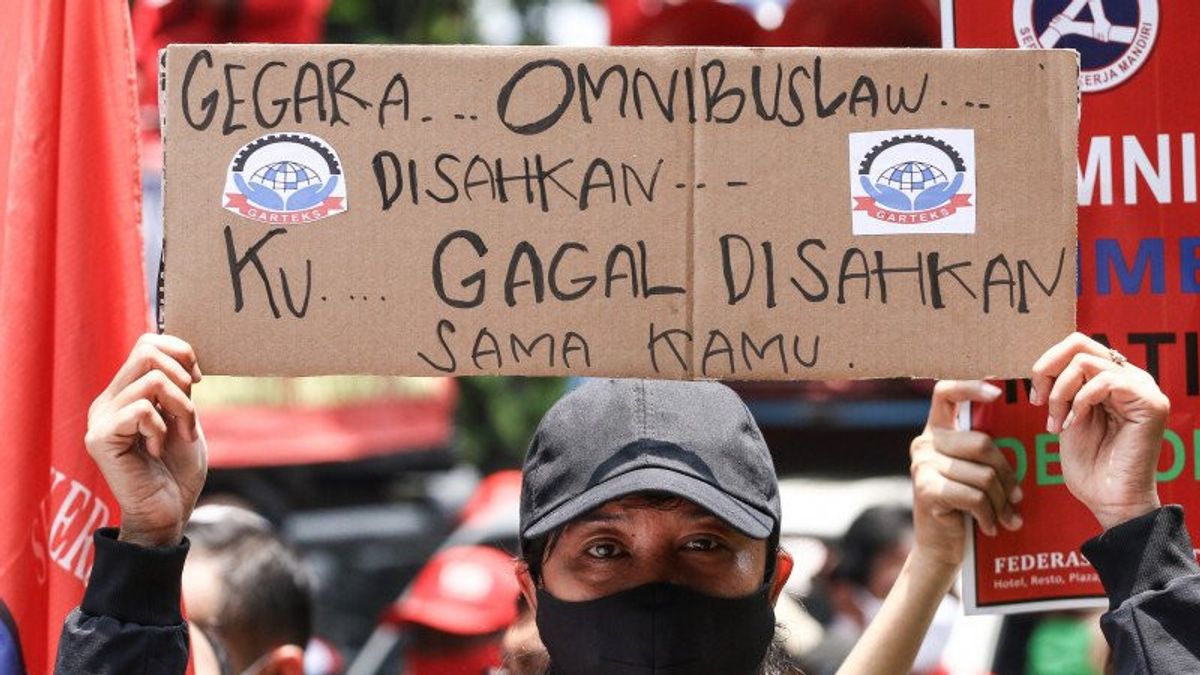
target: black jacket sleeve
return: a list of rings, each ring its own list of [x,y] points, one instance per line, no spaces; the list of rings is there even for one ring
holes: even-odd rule
[[[1200,672],[1200,570],[1190,538],[1184,526],[1182,509],[1178,506],[1168,506],[1116,526],[1084,544],[1083,552],[1097,570],[1110,601],[1110,610],[1101,618],[1101,627],[1113,652],[1115,673],[1157,675]]]
[[[55,668],[55,675],[169,675],[185,673],[188,659],[188,632],[180,611],[181,575],[189,545],[186,539],[177,547],[147,548],[116,540],[117,529],[104,528],[94,534],[95,552],[93,570],[81,604],[67,618],[61,634]]]

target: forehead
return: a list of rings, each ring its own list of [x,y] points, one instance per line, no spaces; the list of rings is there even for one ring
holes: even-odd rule
[[[570,524],[620,520],[638,515],[652,515],[656,513],[670,514],[671,518],[700,519],[711,519],[723,522],[708,510],[685,498],[663,493],[638,493],[611,500],[573,520]]]

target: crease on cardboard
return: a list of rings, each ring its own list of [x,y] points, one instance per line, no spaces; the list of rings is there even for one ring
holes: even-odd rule
[[[693,338],[687,342],[687,379],[695,379],[697,371],[695,360],[695,346],[696,338],[694,320],[696,299],[695,270],[695,257],[696,251],[695,238],[696,202],[697,124],[689,124],[690,173],[688,179],[690,187],[688,194],[686,243],[686,286],[688,290],[686,306],[686,330]],[[699,73],[700,47],[692,47],[692,73]]]

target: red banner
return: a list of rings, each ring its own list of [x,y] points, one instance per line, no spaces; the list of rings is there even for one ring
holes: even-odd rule
[[[1012,0],[1001,2],[943,0],[943,39],[947,47],[1068,47],[1080,51],[1082,96],[1079,153],[1079,234],[1078,329],[1107,343],[1153,374],[1172,401],[1172,409],[1157,478],[1164,503],[1182,503],[1187,511],[1194,540],[1200,541],[1200,328],[1200,211],[1197,207],[1196,131],[1200,123],[1200,92],[1194,85],[1197,57],[1195,32],[1200,26],[1200,3],[1187,0]],[[1028,406],[1025,382],[1006,382],[1003,402],[976,411],[974,426],[991,433],[1016,466],[1026,496],[1021,508],[1026,523],[1022,531],[990,537],[975,532],[973,575],[976,605],[984,611],[1015,611],[1094,602],[1103,592],[1094,571],[1078,551],[1081,543],[1101,530],[1092,515],[1070,495],[1062,482],[1056,436],[1046,433],[1045,409]]]
[[[0,511],[0,616],[10,613],[12,621],[0,621],[0,673],[50,673],[60,630],[68,611],[79,603],[92,563],[92,531],[117,521],[118,508],[84,446],[89,403],[108,383],[140,333],[148,328],[146,292],[143,282],[138,134],[134,69],[127,3],[40,0],[10,5],[0,29],[0,254]],[[9,649],[18,632],[23,656]]]

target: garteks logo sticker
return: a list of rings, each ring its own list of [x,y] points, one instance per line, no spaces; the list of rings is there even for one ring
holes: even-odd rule
[[[1083,92],[1096,92],[1109,89],[1132,77],[1148,58],[1159,28],[1158,0],[1014,0],[1013,23],[1017,41],[1023,48],[1072,48],[1080,53],[1080,87]]]
[[[234,156],[227,172],[224,192],[225,208],[246,218],[268,224],[286,225],[308,223],[347,211],[346,186],[339,158],[330,144],[317,136],[301,133],[279,133],[260,137],[243,146]]]
[[[946,233],[968,234],[975,232],[975,205],[970,202],[975,191],[974,129],[916,129],[853,133],[849,134],[850,185],[853,233],[859,235]]]

